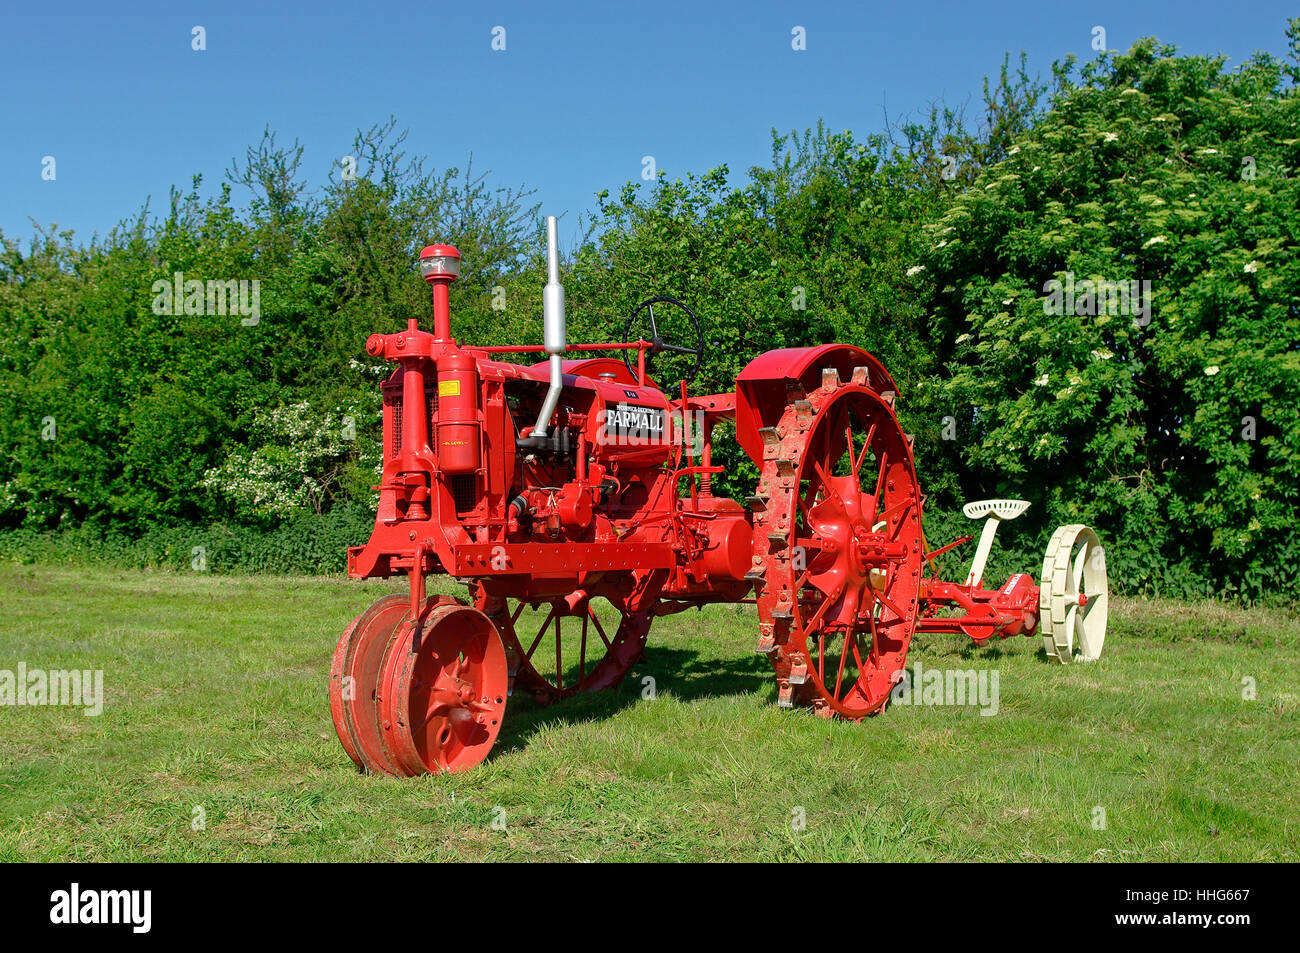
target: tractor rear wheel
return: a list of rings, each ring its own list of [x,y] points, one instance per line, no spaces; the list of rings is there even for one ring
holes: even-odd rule
[[[921,498],[908,438],[900,429],[889,398],[868,387],[866,368],[857,368],[851,381],[842,381],[834,368],[823,371],[822,386],[809,395],[795,388],[777,425],[763,429],[764,457],[759,489],[750,502],[755,512],[755,551],[761,563],[758,602],[760,625],[759,651],[769,655],[776,673],[780,706],[809,705],[821,715],[855,720],[883,709],[901,673],[918,615],[918,592],[922,557]]]

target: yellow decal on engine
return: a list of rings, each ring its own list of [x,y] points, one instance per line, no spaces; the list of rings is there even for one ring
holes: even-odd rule
[[[440,381],[438,384],[438,393],[439,397],[460,396],[460,381],[455,379]]]

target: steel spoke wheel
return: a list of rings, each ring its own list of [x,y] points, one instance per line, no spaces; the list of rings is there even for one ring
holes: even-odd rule
[[[1076,649],[1081,660],[1093,661],[1100,657],[1105,641],[1108,612],[1108,586],[1105,553],[1095,532],[1083,524],[1068,524],[1057,529],[1047,547],[1040,579],[1039,611],[1044,650],[1049,658],[1064,665],[1074,660]]]
[[[767,650],[778,676],[780,704],[809,704],[821,715],[857,719],[883,708],[902,669],[916,622],[921,557],[920,522],[921,497],[908,440],[899,427],[890,403],[861,380],[842,382],[834,371],[827,371],[817,392],[791,400],[779,424],[763,435],[768,446],[760,488],[763,577],[759,600],[760,650]]]
[[[581,693],[616,688],[633,665],[642,657],[652,618],[648,611],[630,611],[624,602],[580,594],[531,604],[511,598],[487,597],[480,590],[474,601],[497,626],[505,646],[513,681],[512,689],[530,692],[538,702],[545,704]]]

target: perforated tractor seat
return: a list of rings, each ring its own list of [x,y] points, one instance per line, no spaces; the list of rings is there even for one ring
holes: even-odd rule
[[[969,519],[981,519],[993,514],[1003,520],[1013,519],[1025,512],[1030,505],[1029,501],[1001,499],[991,499],[967,503],[963,507],[963,512]]]

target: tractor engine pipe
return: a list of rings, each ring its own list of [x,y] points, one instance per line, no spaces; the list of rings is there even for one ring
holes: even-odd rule
[[[543,303],[544,309],[544,348],[549,357],[549,387],[532,433],[533,438],[546,438],[549,421],[557,408],[562,388],[562,355],[566,349],[565,293],[559,277],[557,222],[556,216],[547,216],[547,244],[548,282],[544,289]]]

